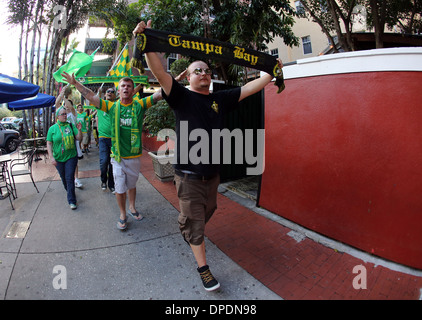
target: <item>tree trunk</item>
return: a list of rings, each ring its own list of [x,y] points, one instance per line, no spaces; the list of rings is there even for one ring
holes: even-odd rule
[[[302,5],[305,9],[319,26],[321,27],[322,32],[326,35],[333,47],[333,51],[338,54],[338,50],[333,38],[330,33],[325,26],[321,19],[320,20],[309,7],[306,2],[302,2]]]
[[[43,92],[46,92],[47,90],[46,82],[47,70],[47,64],[48,48],[51,48],[51,45],[49,45],[50,41],[51,30],[51,26],[48,26],[48,33],[47,38],[46,49],[44,54],[43,63],[43,69],[42,73],[43,79],[42,84]]]
[[[19,44],[18,61],[18,75],[19,79],[22,79],[22,71],[21,67],[22,59],[22,43],[24,31],[24,19],[21,23],[21,31],[19,40]]]
[[[351,51],[351,49],[349,46],[347,41],[342,33],[338,15],[335,6],[336,5],[334,0],[328,0],[327,3],[328,4],[328,8],[333,18],[334,27],[336,31],[337,37],[341,47],[344,51]]]
[[[66,38],[65,44],[62,57],[62,65],[65,64],[66,53],[69,41],[69,34]]]
[[[36,39],[37,35],[38,27],[39,14],[41,9],[42,4],[42,0],[37,0],[37,5],[35,11],[34,21],[32,37],[32,41],[30,57],[29,72],[29,82],[34,83],[34,67],[35,49]],[[35,82],[39,82],[37,78]]]
[[[382,16],[383,14],[382,10],[382,6],[385,4],[385,1],[383,1],[383,5],[382,4],[381,9],[380,11],[378,5],[378,1],[376,0],[370,0],[371,11],[372,15],[375,32],[374,31],[375,37],[375,42],[376,48],[382,48],[383,46],[383,41],[384,25]],[[384,12],[384,18],[385,16],[385,10]]]
[[[26,34],[25,41],[25,45],[24,64],[24,80],[27,81],[28,81],[29,74],[28,69],[28,40],[30,29],[30,20],[31,20],[30,16],[32,12],[33,5],[32,3],[28,12],[27,21]]]

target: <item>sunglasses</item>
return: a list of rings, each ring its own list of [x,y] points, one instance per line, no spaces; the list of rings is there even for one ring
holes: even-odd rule
[[[199,68],[195,68],[193,71],[194,74],[197,75],[201,75],[203,71],[206,75],[210,75],[212,74],[212,70],[208,68],[206,69]]]
[[[68,115],[67,114],[67,113],[59,113],[58,116]]]
[[[107,90],[106,93],[113,93],[114,95],[115,91],[113,90]]]

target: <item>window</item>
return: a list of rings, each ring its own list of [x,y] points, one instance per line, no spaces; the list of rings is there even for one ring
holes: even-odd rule
[[[173,53],[170,53],[167,59],[167,71],[170,71],[171,64],[175,61],[177,60],[177,54]]]
[[[295,6],[297,14],[299,14],[300,15],[305,13],[305,10],[301,2],[299,1],[295,1]]]
[[[302,41],[303,49],[304,54],[308,54],[312,53],[312,49],[310,36],[305,36],[307,37],[302,37]]]
[[[332,42],[328,39],[328,45],[334,46],[335,45],[338,43],[338,37],[336,36],[331,37],[333,38],[334,43],[330,43]]]
[[[277,58],[279,57],[279,55],[278,48],[274,49],[271,50],[271,55]]]

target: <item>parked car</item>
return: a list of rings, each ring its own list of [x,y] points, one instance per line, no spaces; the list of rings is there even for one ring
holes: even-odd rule
[[[18,126],[19,126],[19,125],[23,120],[23,118],[17,118],[12,121],[12,122]]]
[[[1,123],[9,122],[13,122],[15,120],[19,118],[16,117],[5,117],[1,119]]]
[[[19,131],[19,129],[18,124],[17,124],[14,122],[2,122],[3,127],[7,129]]]
[[[3,149],[8,153],[10,153],[16,150],[19,144],[19,132],[15,130],[7,129],[0,123],[0,147],[3,151]]]

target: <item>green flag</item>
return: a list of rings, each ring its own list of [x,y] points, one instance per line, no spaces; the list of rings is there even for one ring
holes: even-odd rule
[[[93,60],[95,54],[99,48],[97,48],[91,55],[75,50],[74,50],[72,55],[67,63],[60,67],[53,75],[54,79],[58,82],[68,83],[61,77],[61,73],[66,72],[70,74],[74,73],[76,78],[85,76],[88,71],[90,70]]]

